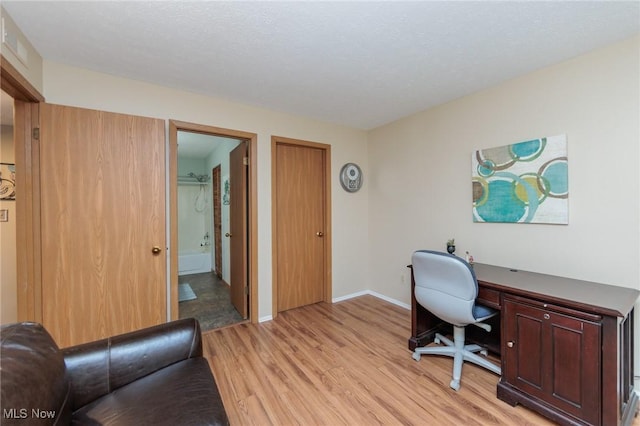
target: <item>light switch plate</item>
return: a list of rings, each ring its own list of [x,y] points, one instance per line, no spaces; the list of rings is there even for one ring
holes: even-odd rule
[[[0,222],[8,222],[8,210],[6,209],[0,209]]]

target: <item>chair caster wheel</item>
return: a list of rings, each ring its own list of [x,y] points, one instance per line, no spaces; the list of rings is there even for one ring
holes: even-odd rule
[[[456,391],[458,391],[460,388],[460,381],[458,380],[452,380],[450,383],[450,387]]]
[[[414,352],[412,356],[413,359],[417,361],[420,361],[421,357],[420,353]]]
[[[481,350],[480,352],[483,356],[487,357],[488,356],[488,352],[485,348],[484,350]]]
[[[440,344],[441,342],[441,340],[437,337],[435,338],[434,339],[434,343],[436,344]]]

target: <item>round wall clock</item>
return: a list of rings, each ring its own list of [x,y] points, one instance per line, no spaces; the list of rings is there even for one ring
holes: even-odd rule
[[[345,191],[350,192],[355,192],[359,190],[362,185],[362,172],[358,165],[354,163],[346,163],[342,168],[340,172],[340,180],[341,184]]]

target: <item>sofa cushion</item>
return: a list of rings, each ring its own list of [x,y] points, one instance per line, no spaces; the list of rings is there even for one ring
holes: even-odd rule
[[[202,356],[202,346],[201,333],[198,321],[193,318],[187,318],[157,325],[91,342],[62,349],[73,392],[74,411],[117,389],[156,371],[185,359]]]
[[[42,421],[48,424],[69,424],[71,412],[71,390],[62,353],[50,335],[39,323],[21,323],[3,326],[0,332],[0,351],[2,355],[0,366],[1,400],[2,425],[17,424],[30,424]]]
[[[228,425],[228,419],[206,358],[190,358],[167,367],[122,387],[77,410],[73,415],[72,424],[85,425],[117,425],[121,426],[146,424],[189,425]]]

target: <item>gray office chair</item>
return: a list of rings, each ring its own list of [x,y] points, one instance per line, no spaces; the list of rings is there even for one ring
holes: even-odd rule
[[[465,326],[473,324],[490,332],[492,326],[481,322],[496,315],[498,311],[475,303],[478,292],[478,286],[474,271],[468,263],[459,257],[443,252],[421,250],[415,252],[412,256],[412,264],[415,283],[415,298],[420,305],[441,319],[453,325],[453,341],[436,332],[434,342],[438,344],[442,342],[447,346],[421,347],[414,350],[413,357],[416,361],[420,360],[422,354],[444,355],[454,357],[452,380],[449,386],[457,391],[460,387],[460,380],[463,361],[469,361],[481,366],[497,374],[501,374],[501,369],[488,360],[475,353],[480,352],[486,356],[488,352],[477,345],[465,345]]]

